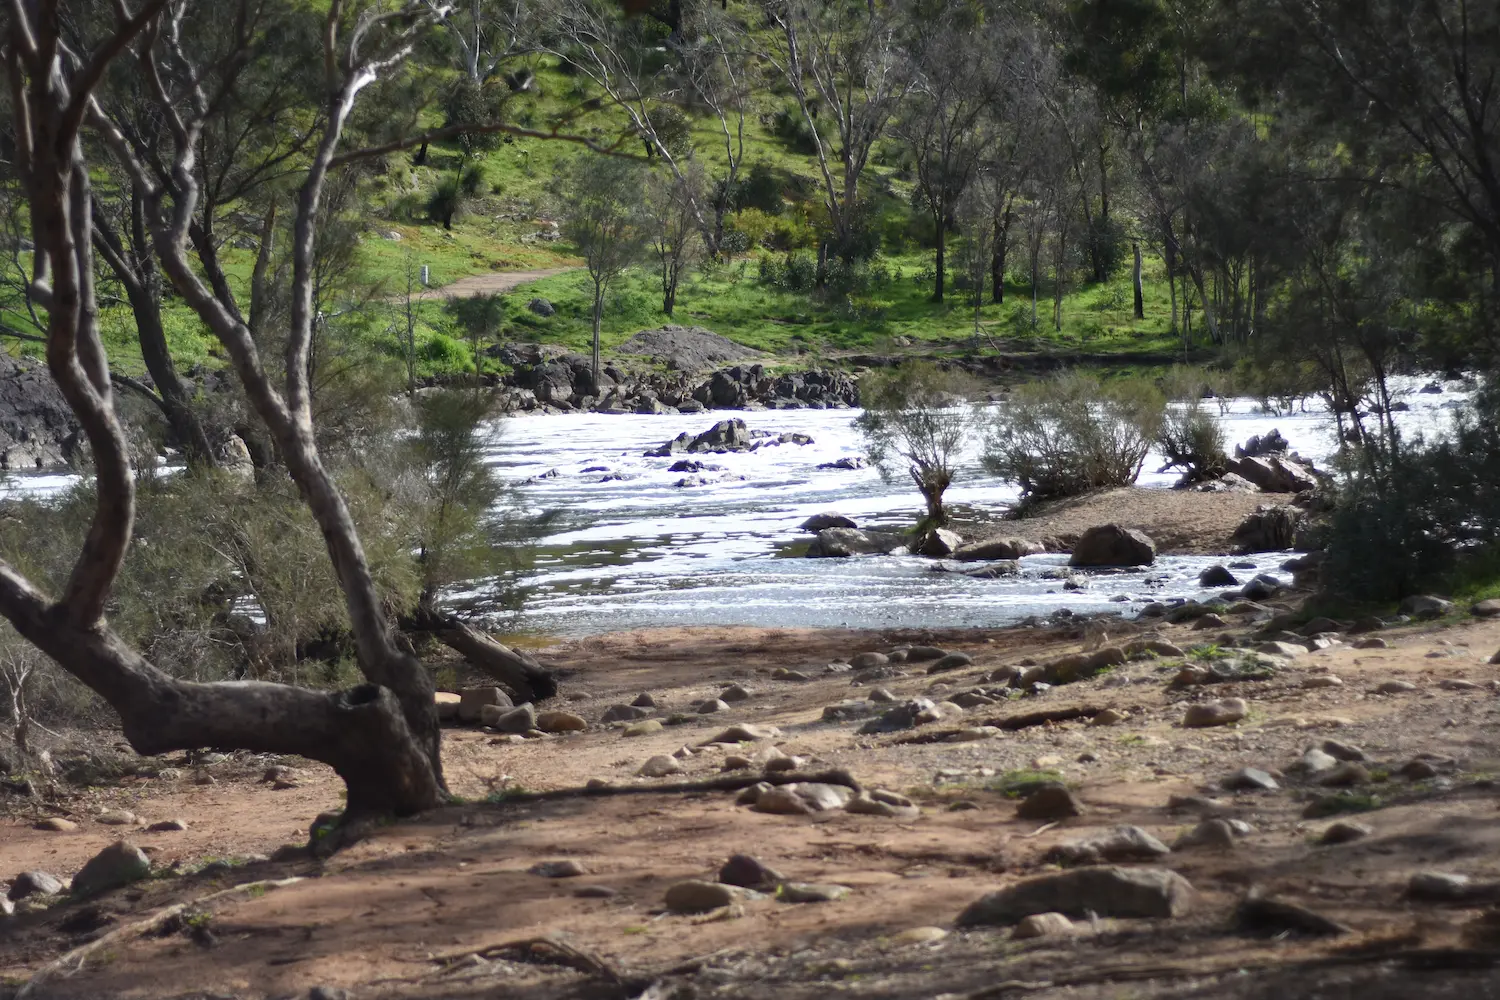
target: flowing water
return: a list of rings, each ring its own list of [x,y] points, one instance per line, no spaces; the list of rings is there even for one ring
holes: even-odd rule
[[[1091,575],[1083,592],[1064,591],[1057,571],[1067,564],[1065,554],[1027,557],[1018,577],[988,580],[932,571],[934,561],[909,555],[810,560],[786,554],[811,537],[797,528],[809,515],[833,510],[868,527],[907,527],[921,516],[920,497],[906,478],[884,483],[875,470],[819,470],[818,465],[865,452],[850,409],[651,416],[575,414],[518,418],[497,427],[489,459],[529,508],[557,512],[556,530],[543,538],[524,611],[500,619],[507,629],[574,635],[660,625],[733,624],[772,626],[923,627],[1000,625],[1067,607],[1078,612],[1137,608],[1145,601],[1198,594],[1196,575],[1218,557],[1162,557],[1149,569]],[[1237,443],[1278,428],[1297,451],[1324,467],[1337,446],[1332,420],[1313,402],[1294,414],[1266,415],[1250,400],[1236,399],[1223,418],[1227,440]],[[642,453],[684,431],[697,433],[730,416],[743,416],[752,431],[801,432],[814,438],[812,445],[785,444],[746,454],[646,457]],[[983,472],[973,445],[966,450],[946,499],[969,515],[998,518],[1018,499],[1015,488]],[[1455,383],[1438,395],[1417,392],[1424,380],[1403,380],[1401,397],[1411,408],[1397,417],[1405,432],[1440,433],[1467,394]],[[684,456],[721,468],[697,474],[714,481],[706,485],[678,485],[695,476],[666,470]],[[1156,472],[1163,460],[1149,456],[1140,485],[1167,489],[1177,477]],[[1259,570],[1275,574],[1283,556],[1264,554],[1254,558]]]
[[[574,414],[514,418],[492,428],[488,459],[529,510],[555,512],[550,534],[542,538],[523,611],[495,613],[493,624],[508,630],[574,636],[637,627],[704,624],[782,626],[909,627],[994,626],[1061,609],[1130,611],[1149,600],[1198,594],[1197,573],[1219,557],[1160,557],[1150,569],[1090,574],[1085,591],[1066,592],[1059,577],[1068,557],[1054,554],[1023,558],[1018,577],[989,580],[933,571],[933,560],[908,555],[809,560],[793,554],[811,537],[797,528],[809,515],[833,510],[869,527],[907,528],[922,515],[918,494],[905,477],[887,483],[873,470],[824,470],[817,465],[865,453],[852,410],[805,410],[661,416]],[[1297,451],[1324,467],[1337,446],[1332,421],[1315,402],[1293,414],[1265,415],[1251,400],[1235,399],[1223,418],[1227,441],[1239,442],[1277,427]],[[643,452],[685,431],[695,434],[737,415],[754,431],[801,432],[814,438],[811,445],[784,444],[745,454],[645,457]],[[977,443],[966,450],[946,500],[966,516],[997,519],[1018,499],[1015,488],[986,474],[978,464]],[[1468,394],[1454,382],[1439,393],[1418,392],[1425,380],[1400,380],[1401,398],[1411,407],[1397,419],[1405,432],[1441,433]],[[50,495],[67,488],[76,477],[53,473],[10,476],[0,492]],[[1140,485],[1167,489],[1176,476],[1157,472],[1161,458],[1149,456]],[[668,472],[668,466],[686,456],[719,469],[696,474]],[[1258,570],[1274,572],[1284,557],[1265,553],[1253,558]],[[483,585],[466,595],[484,606],[489,595]],[[699,475],[712,481],[703,485],[678,485]]]

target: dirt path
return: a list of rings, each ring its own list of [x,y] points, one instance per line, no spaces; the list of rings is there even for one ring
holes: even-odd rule
[[[508,292],[523,284],[579,270],[578,266],[517,271],[495,272],[464,277],[444,286],[424,290],[413,297],[419,300],[463,298]]]
[[[663,982],[649,997],[791,998],[1010,997],[995,984],[1011,981],[1026,998],[1379,996],[1497,996],[1493,972],[1429,965],[1461,945],[1483,902],[1434,904],[1405,898],[1411,874],[1433,868],[1500,881],[1495,668],[1484,662],[1500,643],[1500,621],[1388,628],[1384,650],[1340,646],[1299,656],[1264,680],[1175,688],[1175,661],[1144,661],[1033,697],[998,702],[906,734],[855,736],[856,723],[821,721],[823,706],[868,694],[826,663],[916,640],[971,654],[972,666],[931,677],[915,664],[883,682],[897,697],[949,698],[982,685],[989,670],[1079,649],[1080,635],[1061,630],[859,631],[731,628],[668,629],[599,636],[542,652],[564,676],[564,708],[596,721],[605,708],[651,691],[663,720],[736,682],[750,698],[633,739],[608,726],[513,744],[475,727],[446,730],[445,760],[451,786],[469,802],[389,826],[329,861],[253,859],[299,838],[316,811],[338,807],[341,785],[324,767],[295,761],[297,788],[278,791],[260,780],[268,759],[238,754],[208,768],[216,784],[193,785],[193,771],[101,789],[72,802],[73,833],[38,832],[24,810],[0,822],[0,878],[41,867],[65,878],[122,831],[94,819],[99,809],[128,807],[146,822],[181,815],[187,832],[129,832],[165,875],[87,904],[60,904],[15,918],[0,939],[0,998],[42,964],[94,934],[233,884],[302,874],[304,882],[221,905],[198,921],[211,935],[169,934],[130,941],[35,994],[36,1000],[95,997],[129,1000],[301,998],[319,984],[368,998],[636,998],[653,979]],[[1159,861],[1192,881],[1199,899],[1192,913],[1174,920],[1082,920],[1074,937],[1016,941],[1005,928],[953,929],[956,914],[983,893],[1050,870],[1045,854],[1061,843],[1132,823],[1170,845],[1199,818],[1165,806],[1171,795],[1212,795],[1251,829],[1232,849],[1182,848]],[[915,820],[835,813],[788,817],[752,812],[723,792],[504,801],[506,789],[578,789],[591,779],[649,788],[634,772],[647,757],[696,746],[732,722],[778,726],[781,750],[911,796],[922,808]],[[808,906],[761,898],[704,918],[665,914],[663,894],[678,879],[708,878],[735,852],[752,853],[793,880],[849,886],[847,899]],[[1329,793],[1288,766],[1329,737],[1363,748],[1372,780],[1349,791],[1349,804],[1374,831],[1358,842],[1325,848],[1316,840],[1335,818],[1305,819],[1308,802]],[[1332,938],[1238,929],[1234,909],[1250,886],[1309,907],[1352,929]],[[1084,803],[1085,814],[1056,825],[1019,819],[1001,779],[1040,767],[1062,773]],[[942,732],[1040,709],[1107,705],[1129,716],[1110,728],[1079,721],[1033,726],[975,742],[903,743],[909,735]],[[620,974],[623,985],[496,945],[539,936],[565,940]],[[1225,697],[1246,698],[1251,713],[1237,727],[1182,729],[1185,703]],[[1282,790],[1234,795],[1217,787],[1226,773],[1248,765],[1272,771]],[[1188,624],[1124,626],[1191,649],[1208,635]],[[683,755],[681,781],[722,774],[726,750]],[[574,858],[588,874],[551,880],[527,872],[537,861]],[[1429,957],[1419,985],[1390,956],[1417,948]],[[1437,775],[1410,780],[1397,772],[1420,752],[1437,758]],[[774,680],[776,668],[803,670],[811,681]],[[1392,679],[1414,685],[1403,694],[1373,693]],[[1342,685],[1309,688],[1307,679],[1332,673]],[[221,858],[234,867],[181,875]]]

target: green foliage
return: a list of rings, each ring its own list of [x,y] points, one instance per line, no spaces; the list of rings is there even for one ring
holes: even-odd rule
[[[1059,771],[1048,769],[1020,769],[1005,772],[993,779],[989,784],[989,788],[1002,794],[1008,798],[1024,798],[1046,785],[1066,783],[1064,775]]]
[[[854,424],[865,435],[869,456],[887,482],[904,473],[914,481],[927,504],[927,527],[938,526],[947,521],[941,498],[952,481],[955,461],[970,432],[973,415],[967,396],[973,390],[972,381],[966,374],[920,362],[910,362],[895,368],[873,372],[860,379],[860,400],[863,411]]]
[[[1181,468],[1185,481],[1191,483],[1222,477],[1227,467],[1226,440],[1220,420],[1204,408],[1200,400],[1193,400],[1167,408],[1157,436],[1157,445],[1166,459],[1169,468]]]
[[[1434,586],[1446,576],[1471,577],[1500,550],[1500,390],[1492,383],[1477,393],[1472,411],[1460,414],[1447,437],[1430,443],[1418,441],[1387,454],[1370,451],[1342,487],[1330,522],[1327,577],[1342,595],[1365,601],[1390,601]]]
[[[982,462],[989,471],[1019,485],[1028,500],[1071,496],[1102,487],[1134,484],[1153,440],[1161,430],[1166,403],[1154,386],[1140,379],[1121,379],[1105,382],[1086,374],[1068,373],[1017,387],[996,414],[987,434]]]

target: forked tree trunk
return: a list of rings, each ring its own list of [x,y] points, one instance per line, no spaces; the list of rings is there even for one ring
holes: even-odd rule
[[[557,683],[553,674],[525,652],[513,649],[475,629],[455,616],[430,609],[420,609],[406,625],[412,631],[431,634],[464,657],[470,666],[494,680],[509,691],[516,703],[539,702],[554,697],[557,692]]]

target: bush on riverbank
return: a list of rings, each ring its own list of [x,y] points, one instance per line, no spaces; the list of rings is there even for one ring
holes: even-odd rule
[[[1140,379],[1121,379],[1106,383],[1090,375],[1072,372],[1017,387],[998,411],[986,438],[982,461],[987,471],[1019,485],[1027,501],[1074,496],[1101,487],[1133,485],[1165,418],[1165,399],[1153,385]]]

